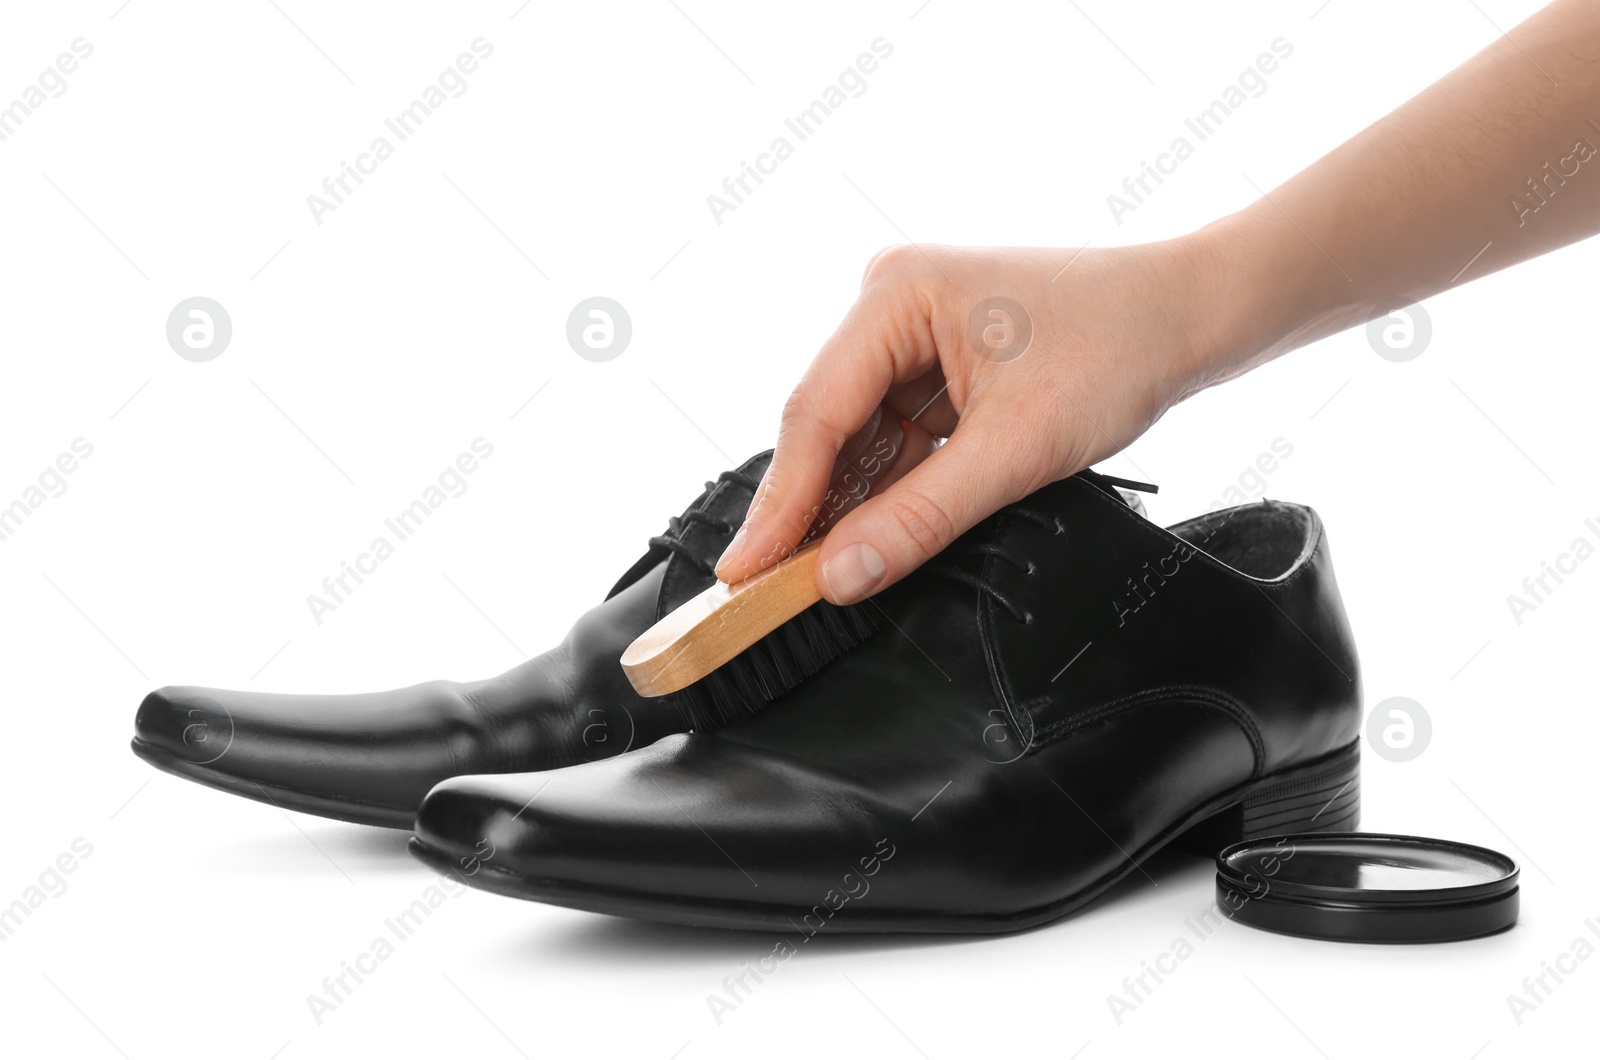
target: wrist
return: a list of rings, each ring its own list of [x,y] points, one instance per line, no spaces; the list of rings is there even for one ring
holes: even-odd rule
[[[1193,315],[1196,338],[1185,369],[1186,395],[1232,378],[1343,326],[1345,285],[1325,259],[1281,216],[1266,217],[1253,207],[1222,218],[1174,241],[1181,245],[1180,256],[1195,278],[1196,303]]]

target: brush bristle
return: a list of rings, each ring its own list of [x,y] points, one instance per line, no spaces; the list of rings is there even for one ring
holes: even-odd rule
[[[819,601],[704,678],[667,697],[696,732],[711,732],[751,715],[865,640],[878,628],[881,612],[872,602],[842,607]]]

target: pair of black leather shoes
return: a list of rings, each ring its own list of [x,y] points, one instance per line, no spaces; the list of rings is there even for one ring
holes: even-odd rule
[[[675,710],[633,696],[615,660],[634,635],[710,581],[710,566],[743,515],[765,454],[715,483],[554,651],[496,680],[352,697],[280,697],[177,688],[152,694],[141,707],[135,749],[154,764],[228,790],[351,820],[415,827],[411,848],[424,861],[484,889],[571,907],[689,924],[802,931],[1006,931],[1043,923],[1085,904],[1170,842],[1212,854],[1228,841],[1290,831],[1355,829],[1358,809],[1358,665],[1318,516],[1302,506],[1268,501],[1214,513],[1164,530],[1143,519],[1103,477],[1087,472],[1047,487],[985,521],[922,570],[880,596],[881,631],[751,717],[716,732],[685,732]]]

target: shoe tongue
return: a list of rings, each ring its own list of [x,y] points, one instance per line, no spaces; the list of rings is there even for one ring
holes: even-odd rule
[[[731,541],[734,531],[743,523],[753,499],[753,490],[742,483],[725,478],[711,485],[682,515],[677,538],[682,547],[670,552],[658,596],[657,618],[663,617],[707,588],[715,581],[714,566]],[[753,457],[736,469],[737,475],[756,483],[765,472],[772,456],[770,449]],[[690,519],[691,512],[700,512],[699,517]]]
[[[607,600],[630,586],[665,561],[667,567],[658,596],[658,618],[710,585],[715,575],[708,573],[731,539],[731,532],[723,532],[709,522],[737,526],[743,521],[753,498],[752,488],[724,476],[709,484],[677,519],[677,533],[672,536],[680,543],[678,548],[670,548],[654,538],[649,548],[618,580],[606,595]],[[760,480],[770,462],[772,451],[768,450],[751,457],[733,472],[752,484]],[[704,519],[689,517],[694,512],[704,512]]]

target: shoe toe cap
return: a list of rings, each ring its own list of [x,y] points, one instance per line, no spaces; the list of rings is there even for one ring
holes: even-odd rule
[[[420,806],[414,830],[418,841],[435,862],[479,862],[506,886],[479,879],[473,882],[492,890],[516,889],[507,880],[517,879],[524,898],[586,888],[660,898],[696,897],[748,901],[755,897],[809,895],[816,890],[817,867],[848,863],[847,852],[872,849],[871,820],[850,808],[817,799],[812,788],[769,761],[745,762],[716,755],[708,738],[676,736],[625,756],[533,774],[455,777],[435,786]]]
[[[430,786],[464,767],[487,765],[497,747],[490,738],[491,730],[478,722],[456,686],[444,681],[384,692],[349,695],[306,695],[215,689],[196,686],[165,686],[146,695],[136,712],[132,751],[153,766],[200,784],[277,805],[338,818],[405,827]]]
[[[216,690],[192,686],[168,686],[149,693],[140,704],[135,719],[135,743],[196,766],[211,765],[223,757],[232,745],[235,733],[234,715],[220,700]]]
[[[435,857],[464,865],[481,859],[503,868],[514,866],[521,868],[538,861],[547,845],[540,815],[533,811],[532,802],[545,782],[540,774],[462,775],[436,783],[419,805],[413,829],[414,835]]]

